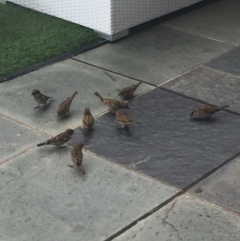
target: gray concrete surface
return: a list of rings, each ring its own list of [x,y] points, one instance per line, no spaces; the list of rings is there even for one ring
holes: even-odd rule
[[[70,168],[66,165],[71,164],[70,153],[71,147],[58,148],[54,147],[43,147],[41,148],[36,148],[10,162],[5,163],[0,166],[0,204],[1,208],[0,215],[0,240],[5,241],[15,240],[22,241],[30,240],[39,241],[50,241],[55,240],[64,241],[68,240],[75,241],[101,241],[112,235],[177,193],[177,189],[160,183],[125,169],[119,166],[84,152],[84,166],[86,173],[84,177],[79,170]]]
[[[234,215],[212,205],[186,195],[176,199],[163,208],[144,220],[139,222],[139,223],[118,237],[113,240],[116,241],[144,241],[148,240],[155,241],[164,240],[173,241],[177,241],[181,240],[186,241],[200,241],[204,240],[211,241],[218,241],[222,240],[235,241],[239,241],[240,225],[240,217]]]
[[[90,107],[94,115],[101,115],[106,109],[93,94],[97,89],[104,97],[117,98],[117,90],[135,83],[131,78],[141,79],[153,84],[159,84],[167,81],[166,88],[215,104],[229,104],[231,110],[239,112],[239,77],[223,72],[240,73],[237,63],[239,51],[224,53],[240,41],[240,2],[236,0],[221,0],[201,9],[188,13],[166,23],[167,27],[160,25],[145,30],[111,44],[107,44],[81,55],[76,58],[101,67],[95,67],[72,60],[64,61],[4,83],[0,84],[0,125],[1,129],[0,166],[0,241],[80,241],[104,241],[121,230],[126,229],[115,241],[160,241],[189,241],[238,241],[240,232],[239,197],[239,158],[235,159],[192,188],[188,194],[173,198],[170,203],[165,205],[164,201],[176,194],[180,190],[157,181],[149,176],[150,172],[141,173],[126,169],[97,155],[101,154],[113,159],[120,158],[132,168],[139,167],[138,171],[150,169],[155,173],[157,169],[163,171],[163,164],[169,167],[169,159],[174,158],[173,164],[178,167],[158,176],[160,181],[167,172],[169,183],[182,173],[186,179],[189,174],[195,178],[201,170],[201,176],[238,151],[238,122],[239,116],[231,113],[221,112],[208,122],[195,122],[195,127],[189,128],[185,125],[184,134],[178,126],[190,120],[188,107],[194,107],[196,102],[172,93],[167,95],[159,94],[156,102],[156,96],[152,96],[147,100],[138,98],[131,102],[132,106],[128,113],[142,121],[141,126],[131,126],[128,134],[116,130],[116,126],[112,120],[115,116],[103,115],[96,121],[96,128],[89,137],[89,150],[95,151],[94,155],[84,151],[84,166],[86,173],[85,177],[77,170],[67,166],[71,163],[70,146],[59,148],[54,147],[30,148],[48,137],[42,133],[53,136],[69,127],[73,128],[80,125],[84,107]],[[37,87],[44,93],[54,97],[54,102],[45,109],[34,110],[35,102],[30,94]],[[77,89],[79,93],[73,102],[69,117],[57,119],[56,110],[58,104],[73,93]],[[186,155],[196,150],[200,158],[192,160],[183,167],[183,159],[178,149],[182,145]],[[128,225],[160,204],[164,205],[158,210],[129,229]],[[161,151],[162,143],[167,140],[171,144],[176,136],[181,144]],[[136,94],[143,93],[153,87],[142,84]],[[134,148],[140,134],[144,144],[142,149]],[[212,59],[213,67],[221,71],[201,66]],[[78,142],[82,140],[78,130],[71,141]],[[103,72],[104,67],[119,74],[110,73],[110,77]],[[114,138],[128,142],[127,146],[119,145],[119,141],[114,142]],[[177,117],[180,121],[173,126],[169,120]],[[151,153],[144,159],[146,147]],[[197,141],[202,138],[200,150]],[[195,165],[196,175],[190,169]],[[151,155],[154,165],[148,161]],[[152,142],[151,135],[155,135],[156,139]],[[191,141],[186,140],[187,135],[191,136]],[[196,145],[198,149],[191,149],[192,145]],[[186,74],[192,67],[199,66]],[[141,134],[141,128],[145,131],[146,135]],[[235,138],[229,141],[229,134]],[[210,165],[209,169],[204,168],[205,164]],[[174,79],[179,73],[184,75]],[[134,109],[134,102],[139,104]],[[228,132],[227,139],[223,132]],[[162,154],[161,162],[157,161]],[[161,126],[161,120],[166,124]],[[10,121],[3,116],[14,120]],[[146,133],[150,127],[151,132]],[[213,156],[216,162],[212,162]]]
[[[91,64],[129,76],[155,84],[159,84],[182,73],[199,64],[223,52],[232,47],[232,45],[218,42],[169,28],[159,25],[158,25],[142,31],[118,42],[106,44],[100,48],[95,49],[84,53],[76,57],[78,59]]]
[[[107,113],[101,116],[96,120],[92,134],[87,137],[79,130],[75,132],[69,143],[76,144],[81,140],[89,144],[85,148],[91,151],[114,161],[122,164],[174,186],[183,189],[197,180],[232,156],[239,152],[240,148],[240,117],[231,113],[223,111],[215,114],[210,120],[204,121],[197,121],[190,118],[190,114],[200,103],[159,88],[153,90],[137,98],[131,102],[131,109],[123,111],[140,123],[140,125],[131,125],[127,131],[119,129],[114,115]]]
[[[48,136],[34,131],[23,126],[18,123],[11,120],[0,115],[0,129],[1,127],[0,136],[1,143],[0,146],[0,163],[5,161],[10,158],[15,156],[24,151],[34,146],[39,140],[48,138]]]
[[[227,109],[240,113],[240,86],[239,84],[240,78],[233,76],[223,72],[206,67],[200,66],[177,78],[163,85],[163,87],[188,96],[199,99],[206,102],[217,105],[227,105],[231,106]]]
[[[114,78],[111,78],[101,70],[72,60],[68,60],[55,64],[7,82],[1,83],[0,94],[0,113],[18,120],[32,127],[50,134],[54,135],[59,133],[70,127],[71,128],[77,127],[78,125],[82,124],[82,118],[85,107],[89,107],[91,110],[93,115],[98,115],[107,109],[93,93],[97,91],[105,97],[112,98],[118,98],[118,92],[117,90],[138,82],[109,73]],[[54,102],[50,103],[47,109],[40,108],[38,109],[32,109],[37,105],[31,95],[32,89],[38,89],[48,96],[54,97]],[[70,114],[58,119],[56,111],[58,105],[65,99],[73,94],[76,89],[79,92],[73,101],[70,110]],[[137,90],[136,95],[152,88],[153,87],[143,84],[141,84]]]
[[[240,64],[239,66],[240,60],[240,48],[235,48],[223,54],[206,63],[205,65],[211,68],[226,72],[237,76],[240,77]]]
[[[240,215],[240,201],[239,203],[240,195],[240,186],[239,182],[240,164],[240,157],[237,158],[210,176],[206,179],[194,186],[189,192],[194,195],[202,199],[206,199],[208,201],[224,207],[233,211]]]
[[[240,44],[240,13],[240,0],[220,0],[205,6],[201,8],[170,20],[164,23],[165,26],[172,27],[183,31],[188,32],[208,38],[210,38],[225,42],[236,44]]]

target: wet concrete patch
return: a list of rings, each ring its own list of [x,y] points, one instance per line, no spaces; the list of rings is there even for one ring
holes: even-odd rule
[[[198,179],[208,172],[222,163],[240,150],[240,128],[239,130],[240,117],[224,111],[216,113],[213,117],[206,121],[191,120],[189,116],[192,110],[200,105],[200,103],[159,88],[157,88],[137,98],[130,103],[130,109],[124,111],[141,124],[130,126],[128,130],[121,130],[116,122],[114,114],[107,113],[98,118],[94,126],[94,131],[88,135],[83,135],[82,130],[76,130],[74,135],[70,143],[85,142],[86,144],[85,148],[100,155],[126,166],[180,188],[184,188]]]

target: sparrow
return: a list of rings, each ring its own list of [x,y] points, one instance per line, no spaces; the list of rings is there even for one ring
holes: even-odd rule
[[[123,128],[131,124],[135,124],[139,125],[141,124],[135,121],[130,117],[122,112],[123,111],[117,110],[116,113],[116,119],[117,121],[122,127]]]
[[[79,143],[81,144],[79,144],[75,145],[73,149],[71,151],[71,158],[74,164],[75,165],[68,165],[68,166],[73,168],[76,165],[82,172],[84,176],[85,174],[85,172],[82,165],[83,157],[82,149],[84,145],[84,144]]]
[[[94,122],[94,118],[91,113],[89,108],[85,108],[84,115],[82,120],[83,124],[83,129],[88,129],[86,130],[92,129]]]
[[[35,89],[33,90],[31,95],[33,95],[34,99],[38,104],[36,107],[33,108],[35,109],[39,108],[41,104],[42,104],[46,105],[48,100],[51,98],[52,98],[54,97],[50,97],[43,94],[37,89]]]
[[[135,85],[135,84],[128,87],[124,88],[120,90],[118,95],[127,100],[132,99],[134,97],[134,93],[140,84],[142,84],[142,82],[139,82],[139,83]]]
[[[190,116],[193,117],[207,118],[214,114],[215,113],[229,107],[228,105],[222,106],[220,107],[212,105],[202,105],[191,112]]]
[[[102,101],[104,105],[108,106],[109,109],[115,111],[113,110],[122,109],[129,109],[129,105],[127,103],[121,102],[117,100],[113,99],[106,99],[101,96],[98,92],[93,93]]]
[[[70,140],[73,134],[74,134],[74,130],[70,129],[67,129],[65,132],[61,133],[54,137],[49,139],[44,142],[37,144],[37,148],[38,147],[45,145],[54,145],[58,146],[62,145]]]
[[[65,115],[63,114],[69,113],[69,110],[72,102],[74,98],[78,93],[76,90],[75,92],[70,99],[69,97],[61,103],[59,105],[57,109],[57,112],[58,116]]]

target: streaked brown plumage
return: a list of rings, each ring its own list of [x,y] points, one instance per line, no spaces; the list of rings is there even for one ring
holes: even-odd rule
[[[59,105],[57,109],[57,112],[58,116],[65,115],[63,114],[69,113],[69,110],[72,102],[74,98],[78,93],[76,90],[75,92],[70,99],[69,97],[61,103]]]
[[[142,84],[142,82],[139,82],[139,83],[135,85],[135,84],[128,87],[124,88],[120,90],[118,95],[127,100],[130,99],[132,99],[134,97],[134,93],[140,84]]]
[[[229,107],[228,105],[222,106],[220,107],[212,105],[203,105],[199,107],[192,111],[190,115],[192,117],[196,117],[205,118],[209,117],[215,113]]]
[[[71,151],[71,158],[74,164],[75,165],[67,165],[70,167],[74,167],[76,165],[82,172],[84,176],[85,172],[82,165],[83,157],[82,149],[84,145],[84,144],[79,143],[81,144],[79,144],[75,145],[73,149]]]
[[[51,98],[52,98],[54,97],[50,97],[43,94],[37,89],[34,89],[31,94],[32,96],[33,94],[34,100],[39,104],[35,107],[34,107],[35,109],[40,107],[41,104],[46,105],[48,100]]]
[[[88,129],[86,130],[92,129],[94,122],[94,117],[93,117],[89,108],[85,108],[84,115],[82,120],[83,124],[83,129]]]
[[[106,99],[101,96],[98,92],[93,93],[102,101],[104,105],[109,106],[107,107],[111,110],[124,109],[129,109],[129,105],[127,103],[121,102],[117,100],[113,99]]]
[[[116,113],[116,120],[117,120],[120,125],[121,123],[122,128],[123,128],[131,124],[135,124],[139,125],[141,124],[135,121],[130,117],[122,112],[123,111],[117,110]]]
[[[74,130],[70,129],[67,129],[65,132],[61,133],[54,137],[49,139],[44,142],[37,144],[37,148],[38,147],[45,145],[54,145],[58,146],[62,145],[70,140],[73,134],[74,134]]]

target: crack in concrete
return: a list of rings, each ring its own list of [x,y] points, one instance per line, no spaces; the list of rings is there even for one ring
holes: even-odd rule
[[[216,191],[216,196],[217,196],[223,201],[222,195],[221,195],[217,192]]]
[[[166,214],[162,221],[162,224],[165,224],[170,226],[177,234],[178,239],[181,240],[183,239],[181,238],[178,230],[179,229],[176,229],[174,225],[166,220],[170,217],[169,216],[170,212],[173,210],[177,202],[177,200],[174,200],[173,204],[172,205],[169,209],[170,210],[167,210]]]
[[[128,166],[131,168],[136,169],[138,164],[139,166],[140,164],[148,162],[151,157],[150,156],[142,160],[135,162],[132,163]]]
[[[13,178],[9,180],[5,183],[4,182],[4,186],[6,184],[12,183],[10,182],[20,179],[23,175],[23,174],[19,167],[17,165],[16,169],[17,168],[20,175],[21,176],[19,176],[15,178]]]

